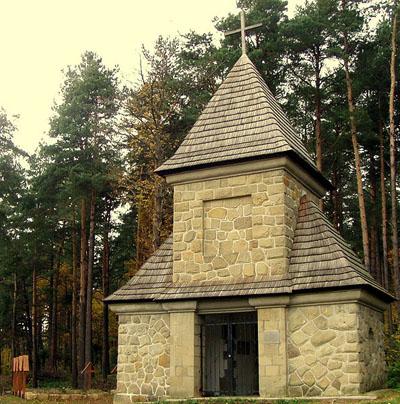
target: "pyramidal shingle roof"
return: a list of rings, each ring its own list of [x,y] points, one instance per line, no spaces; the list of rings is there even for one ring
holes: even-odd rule
[[[367,287],[380,294],[386,301],[394,300],[382,286],[378,284],[366,270],[357,256],[325,216],[316,204],[303,195],[299,208],[299,212],[290,259],[288,274],[277,276],[262,276],[246,277],[224,281],[181,282],[177,283],[172,283],[173,263],[172,257],[173,251],[172,237],[167,240],[141,268],[133,278],[124,286],[106,299],[110,303],[142,300],[159,301],[182,299],[243,296],[274,294],[289,294],[304,291],[329,288],[333,289],[353,287]]]
[[[173,156],[159,167],[156,171],[162,175],[174,172],[251,159],[269,157],[276,154],[289,153],[307,165],[309,169],[322,177],[287,117],[253,64],[247,55],[242,55],[231,70],[224,81],[211,99],[194,125],[182,143]]]

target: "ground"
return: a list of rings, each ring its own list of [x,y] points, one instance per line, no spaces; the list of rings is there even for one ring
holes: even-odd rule
[[[23,399],[16,397],[8,395],[0,396],[0,404],[43,404],[52,403],[50,404],[64,403],[68,402],[68,404],[112,404],[113,400],[111,395],[108,397],[103,397],[97,400],[88,399],[82,400],[45,400],[47,401],[37,400],[27,401]]]
[[[42,401],[40,400],[26,401],[22,399],[8,395],[0,395],[0,404],[25,404],[29,403],[34,404],[55,404],[68,402],[68,404],[112,404],[112,396],[107,397],[96,400],[76,400],[72,401],[64,400],[50,400]],[[400,404],[400,391],[392,390],[383,390],[376,393],[378,398],[374,400],[368,400],[352,401],[348,399],[344,401],[332,399],[333,400],[325,399],[321,403],[333,404],[346,404],[350,402],[356,402],[359,404]],[[219,398],[219,399],[203,401],[201,402],[209,404],[234,404],[238,403],[243,404],[264,404],[271,403],[271,401],[230,399]],[[313,404],[320,403],[322,401],[302,400],[278,400],[273,403],[280,404]],[[175,404],[198,404],[197,400],[174,401]]]

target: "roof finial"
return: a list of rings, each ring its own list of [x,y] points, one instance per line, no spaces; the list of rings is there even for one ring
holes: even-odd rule
[[[230,31],[224,33],[225,37],[229,35],[241,32],[242,53],[243,55],[246,54],[246,44],[245,40],[246,32],[247,31],[254,28],[262,26],[262,23],[254,24],[250,26],[246,27],[245,24],[245,15],[243,10],[241,10],[240,13],[241,24],[241,28],[239,29],[234,30]]]

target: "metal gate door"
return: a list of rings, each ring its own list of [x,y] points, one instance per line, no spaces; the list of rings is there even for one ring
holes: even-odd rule
[[[215,396],[226,395],[230,396],[241,395],[258,395],[258,350],[257,327],[257,315],[255,311],[246,313],[236,313],[209,315],[203,316],[203,322],[201,332],[202,380],[202,391],[207,396]]]

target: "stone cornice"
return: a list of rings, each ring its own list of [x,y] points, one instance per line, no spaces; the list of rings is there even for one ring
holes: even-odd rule
[[[382,312],[387,309],[388,304],[368,291],[361,289],[351,289],[349,290],[326,291],[307,293],[302,293],[289,295],[267,296],[232,299],[221,300],[217,299],[201,300],[192,300],[158,303],[119,303],[109,304],[110,309],[118,315],[128,314],[159,314],[175,312],[196,312],[200,314],[227,313],[250,311],[260,308],[275,307],[289,307],[313,305],[345,303],[360,303],[371,308]]]
[[[197,301],[193,300],[189,300],[191,301],[178,301],[174,302],[162,303],[162,306],[164,310],[170,312],[168,313],[195,312],[197,308]]]
[[[206,168],[190,171],[169,174],[166,179],[169,184],[176,185],[183,184],[205,180],[230,177],[237,175],[243,175],[264,172],[279,169],[283,169],[295,177],[300,182],[311,192],[320,198],[326,194],[327,190],[324,186],[317,181],[299,165],[286,155],[268,159],[258,160]]]
[[[379,311],[386,311],[388,304],[383,301],[366,290],[360,289],[351,289],[349,290],[341,290],[325,292],[324,291],[320,292],[294,294],[290,296],[290,306],[297,306],[314,305],[344,303],[360,303]]]
[[[257,309],[261,308],[280,307],[285,307],[289,305],[290,303],[290,296],[288,295],[280,295],[276,296],[254,297],[248,299],[250,305]]]
[[[162,303],[150,302],[145,303],[109,303],[108,305],[111,311],[115,312],[117,315],[126,314],[164,314],[165,312]]]
[[[241,312],[250,311],[254,311],[254,307],[250,305],[247,299],[243,299],[216,300],[199,300],[197,308],[198,308],[197,312],[200,314],[229,313]]]

